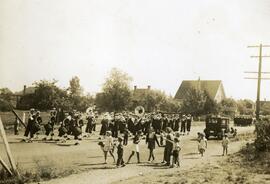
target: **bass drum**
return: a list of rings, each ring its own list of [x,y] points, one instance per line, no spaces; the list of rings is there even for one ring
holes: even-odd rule
[[[48,132],[52,131],[53,129],[53,127],[49,124],[45,124],[44,127],[45,131]]]
[[[36,121],[33,125],[33,130],[35,133],[39,131],[40,131],[41,127],[40,126]]]
[[[68,131],[65,127],[60,127],[59,130],[59,135],[60,137],[66,134]]]
[[[81,128],[77,127],[76,126],[73,130],[74,137],[75,136],[80,136],[78,135],[82,134],[82,132]]]

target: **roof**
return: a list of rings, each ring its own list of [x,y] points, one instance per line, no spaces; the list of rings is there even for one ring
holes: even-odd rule
[[[222,81],[220,80],[183,80],[175,96],[176,99],[184,99],[190,89],[196,89],[200,88],[201,90],[206,91],[210,98],[215,99],[217,93],[219,89],[220,85],[222,85]]]
[[[25,90],[25,95],[30,94],[34,94],[36,89],[35,87],[27,87]],[[24,90],[21,91],[13,93],[16,95],[23,95],[24,94]]]

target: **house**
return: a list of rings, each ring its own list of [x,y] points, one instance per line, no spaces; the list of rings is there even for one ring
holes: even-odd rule
[[[198,79],[200,80],[183,80],[175,96],[175,99],[179,100],[183,100],[186,96],[190,89],[196,89],[201,90],[206,92],[210,98],[214,100],[218,103],[222,101],[222,100],[226,98],[224,88],[221,80],[202,80]]]
[[[22,91],[16,92],[13,94],[20,96],[32,94],[36,93],[35,92],[36,88],[32,86],[31,87],[27,87],[25,84],[24,87]]]
[[[35,94],[36,88],[32,86],[30,87],[26,87],[28,86],[24,85],[23,90],[18,92],[15,92],[14,95],[17,99],[16,106],[17,109],[27,109],[31,108],[30,103],[31,105],[33,101],[33,97],[31,97]]]
[[[150,112],[151,111],[156,107],[150,107],[146,105],[144,101],[142,101],[143,97],[145,97],[145,94],[146,96],[148,92],[152,92],[150,91],[152,90],[150,85],[147,86],[147,88],[138,88],[135,84],[132,94],[131,102],[132,100],[132,105],[135,109],[136,106],[144,106],[145,110]]]
[[[140,101],[141,96],[145,95],[147,92],[151,91],[151,86],[149,85],[148,84],[147,88],[138,88],[135,84],[132,94],[132,100],[134,103],[138,103],[139,99]]]
[[[136,84],[134,87],[133,94],[133,96],[137,97],[135,96],[140,96],[140,95],[145,93],[151,90],[151,86],[149,85],[148,84],[147,88],[137,88]]]

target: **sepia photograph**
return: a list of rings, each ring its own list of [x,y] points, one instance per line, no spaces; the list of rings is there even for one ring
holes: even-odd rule
[[[195,184],[270,184],[270,0],[75,0],[0,0],[0,184]]]

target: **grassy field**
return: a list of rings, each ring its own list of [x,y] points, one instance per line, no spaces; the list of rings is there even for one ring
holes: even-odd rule
[[[10,126],[14,124],[15,120],[15,115],[11,112],[0,112],[0,116],[4,125],[6,126]],[[23,113],[25,113],[25,116],[27,122],[28,114],[30,112],[26,111],[15,110],[18,115],[22,120],[23,116]],[[49,118],[49,112],[41,112],[41,116],[43,120],[43,122],[48,122]]]

